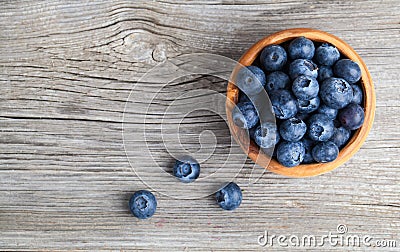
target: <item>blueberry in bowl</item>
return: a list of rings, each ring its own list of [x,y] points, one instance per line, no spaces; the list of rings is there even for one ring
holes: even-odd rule
[[[306,177],[319,175],[330,171],[340,166],[348,160],[358,151],[365,140],[372,126],[375,112],[375,92],[371,76],[363,60],[347,43],[335,36],[322,31],[302,28],[281,31],[264,38],[253,45],[239,60],[239,64],[245,66],[257,65],[264,72],[266,77],[265,88],[270,100],[280,137],[275,143],[273,154],[269,155],[264,152],[259,140],[267,136],[262,136],[255,141],[254,132],[248,148],[244,148],[242,144],[245,128],[232,119],[233,104],[237,104],[240,98],[245,95],[232,80],[228,84],[226,105],[228,124],[232,135],[251,159],[259,165],[275,173],[293,177]],[[269,141],[263,142],[269,145],[273,142],[270,136]],[[255,115],[259,109],[255,105]],[[234,69],[232,76],[238,74]],[[302,126],[302,122],[306,125],[305,130]]]
[[[247,129],[253,128],[259,121],[259,117],[257,112],[253,104],[249,101],[248,102],[244,102],[238,103],[232,112],[232,118],[236,125],[237,125],[242,128]]]

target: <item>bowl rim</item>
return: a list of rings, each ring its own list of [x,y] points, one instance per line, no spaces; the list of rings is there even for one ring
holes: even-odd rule
[[[250,146],[242,146],[240,139],[246,131],[238,127],[232,122],[231,112],[234,105],[238,102],[239,90],[232,82],[237,71],[233,70],[230,80],[227,87],[227,95],[226,110],[229,127],[232,135],[242,148],[247,155],[251,159],[257,164],[274,173],[291,177],[298,177],[296,178],[316,176],[333,170],[346,162],[359,150],[366,139],[372,127],[375,115],[376,99],[372,78],[365,63],[352,47],[341,39],[333,35],[323,31],[307,28],[294,28],[280,31],[272,34],[263,38],[251,46],[242,56],[238,61],[241,65],[248,66],[252,64],[257,58],[263,48],[272,44],[281,44],[292,39],[303,36],[315,42],[327,42],[337,47],[341,54],[358,63],[361,69],[361,76],[360,85],[363,91],[365,119],[363,124],[353,135],[345,147],[341,149],[337,158],[333,162],[325,163],[301,164],[295,167],[289,168],[282,165],[272,158],[270,158],[260,151],[259,147],[251,140]]]

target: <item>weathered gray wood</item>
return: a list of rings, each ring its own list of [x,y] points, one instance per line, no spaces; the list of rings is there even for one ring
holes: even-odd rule
[[[54,1],[2,1],[0,13],[0,152],[0,250],[58,250],[63,249],[112,250],[261,250],[256,238],[268,229],[271,234],[323,235],[336,230],[337,224],[346,224],[351,234],[369,235],[377,239],[396,239],[400,248],[400,217],[399,107],[400,9],[398,0],[386,1],[215,1],[141,1],[93,1],[89,3]],[[195,200],[177,200],[158,194],[159,207],[156,216],[146,221],[139,221],[128,214],[127,203],[130,193],[145,187],[132,171],[124,150],[121,131],[124,107],[134,82],[153,66],[165,59],[192,52],[210,52],[237,59],[254,41],[279,30],[293,27],[310,27],[324,30],[342,38],[355,48],[367,63],[376,84],[377,112],[373,129],[362,149],[345,165],[326,175],[305,179],[288,179],[268,172],[255,184],[246,184],[252,162],[248,160],[245,168],[236,179],[244,190],[244,202],[236,212],[223,212],[215,205],[212,197]],[[195,117],[188,120],[216,130],[214,134],[229,138],[229,132],[221,120],[211,114],[205,114],[199,119]],[[170,162],[168,155],[154,142],[151,147],[158,162],[167,166]],[[161,86],[155,82],[142,85],[143,102]],[[213,86],[219,92],[224,92],[224,82],[205,78],[202,85]],[[138,111],[137,120],[129,122],[141,125],[144,111]],[[145,160],[138,159],[137,165],[146,165]],[[157,130],[156,125],[149,125],[149,130]],[[193,82],[184,85],[189,89]],[[173,93],[170,89],[164,98]],[[198,132],[194,126],[189,131]],[[223,139],[222,148],[228,144]],[[344,248],[360,250],[367,248]],[[333,250],[341,248],[326,247]]]

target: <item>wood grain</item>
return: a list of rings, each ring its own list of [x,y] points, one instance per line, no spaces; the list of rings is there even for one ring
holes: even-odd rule
[[[264,249],[257,244],[257,237],[267,230],[273,234],[322,235],[335,231],[337,224],[346,224],[352,234],[369,235],[377,239],[396,239],[400,248],[400,175],[399,90],[398,71],[400,67],[400,11],[397,0],[349,1],[197,1],[183,2],[171,0],[155,1],[78,1],[69,3],[62,1],[21,1],[1,1],[0,18],[0,150],[0,250],[140,250],[163,251],[191,250],[206,251],[256,251]],[[147,221],[139,221],[130,216],[127,206],[129,195],[136,190],[146,187],[133,172],[125,154],[122,138],[122,122],[125,105],[134,83],[147,71],[163,60],[195,51],[220,54],[237,60],[254,42],[277,31],[295,27],[308,27],[323,30],[342,38],[358,52],[368,66],[375,84],[377,98],[376,115],[372,130],[361,150],[339,169],[318,177],[298,179],[290,179],[266,172],[256,184],[247,184],[253,162],[249,160],[235,180],[243,189],[244,200],[240,208],[233,212],[224,212],[216,206],[212,196],[196,200],[176,200],[155,192],[159,203],[156,215]],[[224,122],[213,114],[207,113],[187,118],[189,124],[215,129],[215,134],[222,137],[218,150],[223,154],[228,145],[229,132]],[[179,84],[185,91],[202,84],[224,94],[227,85],[223,81],[211,78],[201,78]],[[158,163],[168,166],[171,161],[155,134],[150,146]],[[164,84],[159,80],[140,84],[142,96],[138,102],[143,104]],[[129,123],[143,126],[144,107],[138,105],[137,114]],[[177,90],[172,88],[166,90],[157,101],[160,106],[169,104],[168,96]],[[146,130],[157,132],[157,113]],[[198,127],[188,127],[195,133],[191,141],[197,146]],[[375,248],[345,248],[345,250],[375,251]],[[146,166],[147,162],[138,156],[136,166]],[[229,164],[232,168],[241,164],[240,159]],[[219,162],[213,161],[208,167],[217,166]],[[344,249],[327,247],[327,251]],[[277,246],[273,250],[286,250]],[[138,150],[144,146],[138,143]],[[303,248],[311,251],[316,248]]]

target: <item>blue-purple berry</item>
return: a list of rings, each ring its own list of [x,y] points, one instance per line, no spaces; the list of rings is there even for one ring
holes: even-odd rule
[[[329,139],[339,147],[337,148],[341,148],[345,146],[350,138],[351,134],[351,132],[350,130],[345,128],[342,126],[335,128],[334,133],[331,139]]]
[[[329,66],[319,66],[318,71],[318,75],[317,79],[319,83],[321,83],[325,80],[334,76],[334,74],[332,68]]]
[[[328,66],[332,66],[340,57],[340,53],[336,47],[327,43],[324,43],[316,49],[315,54],[315,60],[318,64]]]
[[[265,69],[265,70],[270,71],[274,71],[281,70],[284,65],[286,64],[287,60],[287,54],[284,48],[278,45],[269,45],[263,49],[261,53],[260,58],[261,63]]]
[[[315,63],[310,60],[306,59],[295,59],[289,66],[289,75],[292,80],[296,79],[298,76],[303,75],[309,76],[315,78],[319,77],[318,76],[318,67]]]
[[[278,162],[287,167],[293,167],[298,165],[303,161],[305,153],[305,149],[303,143],[301,142],[288,142],[284,141],[280,143],[279,144],[277,150],[277,158]]]
[[[154,195],[150,192],[146,190],[141,190],[136,192],[131,196],[131,197],[129,201],[129,208],[132,214],[136,217],[140,219],[145,219],[149,218],[154,215],[155,212],[157,207],[157,201]]]
[[[315,51],[315,47],[313,42],[311,40],[304,37],[299,37],[293,40],[292,40],[288,47],[288,53],[289,57],[293,60],[298,59],[312,59],[314,55]]]
[[[271,92],[270,97],[271,104],[272,104],[275,115],[278,119],[287,119],[292,117],[296,115],[297,111],[297,104],[296,100],[292,94],[289,91],[285,90],[278,90]]]
[[[360,86],[355,84],[353,84],[352,86],[351,84],[353,91],[353,98],[351,102],[352,103],[361,104],[363,100],[363,92]]]
[[[216,195],[215,195],[217,203],[222,209],[231,211],[239,207],[242,201],[242,193],[240,188],[236,183],[232,182],[230,182],[222,188],[216,192]]]
[[[248,95],[253,95],[258,93],[262,91],[264,86],[266,82],[266,78],[265,74],[262,69],[261,69],[256,66],[249,66],[247,67],[242,67],[238,72],[236,78],[236,83],[235,83],[239,88],[241,91]]]
[[[324,114],[330,118],[330,119],[334,120],[336,118],[338,113],[338,109],[335,109],[330,107],[325,104],[321,104],[318,109],[317,112],[323,114]]]
[[[253,137],[252,137],[258,146],[262,148],[269,148],[274,147],[279,140],[279,135],[277,127],[275,123],[269,122],[265,122],[260,125],[254,130]]]
[[[307,164],[309,164],[315,162],[315,161],[312,156],[312,150],[316,143],[316,142],[306,137],[305,137],[300,141],[303,143],[305,150],[304,158],[303,159],[302,163]]]
[[[308,136],[311,140],[318,141],[326,141],[332,137],[334,132],[334,127],[333,120],[323,114],[314,114],[308,119],[307,126],[308,132]]]
[[[319,108],[320,104],[320,98],[317,96],[309,100],[302,100],[298,99],[297,101],[298,105],[298,112],[301,113],[311,113],[315,111]]]
[[[318,81],[314,78],[309,76],[301,75],[300,75],[293,81],[292,85],[292,89],[293,93],[298,99],[305,100],[309,100],[317,96],[319,91],[319,85]]]
[[[320,96],[323,102],[331,108],[340,109],[345,107],[352,101],[353,97],[353,90],[349,83],[345,80],[341,78],[336,78],[332,77],[323,81],[320,87]]]
[[[194,158],[187,156],[185,156],[176,161],[173,167],[173,172],[174,176],[178,178],[181,182],[185,183],[189,183],[192,182],[198,178],[200,173],[200,165]]]
[[[286,120],[281,123],[279,127],[279,132],[281,136],[284,140],[292,142],[296,142],[301,140],[305,134],[307,130],[307,127],[305,123],[301,120],[295,117]]]
[[[232,119],[235,124],[240,127],[245,129],[249,129],[253,127],[258,123],[259,119],[258,113],[257,113],[256,109],[251,102],[243,102],[236,104],[235,108],[232,111]]]
[[[281,71],[277,71],[270,73],[266,78],[266,83],[265,88],[268,92],[275,91],[281,89],[288,89],[290,84],[290,80],[289,76],[285,73]]]
[[[363,125],[365,116],[364,110],[363,109],[360,105],[352,103],[340,111],[338,115],[338,119],[343,126],[344,127],[350,130],[355,130],[359,128]]]
[[[328,142],[323,142],[319,143],[313,147],[312,152],[313,159],[318,162],[323,163],[329,162],[333,161],[338,157],[339,151],[338,147],[331,141],[326,141]]]
[[[359,81],[361,77],[361,70],[358,64],[358,63],[355,62],[349,59],[341,59],[335,63],[334,68],[333,66],[333,71],[336,76],[344,79],[351,84],[353,84]]]

